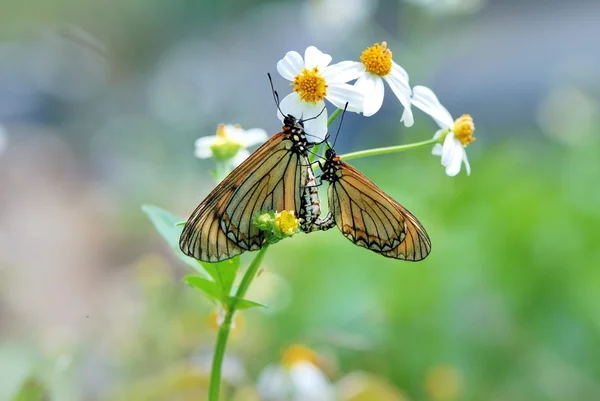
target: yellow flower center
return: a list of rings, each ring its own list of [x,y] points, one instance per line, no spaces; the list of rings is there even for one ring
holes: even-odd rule
[[[298,93],[302,101],[316,103],[323,100],[327,94],[327,84],[324,77],[320,73],[317,67],[312,68],[314,69],[308,70],[305,67],[302,72],[296,76],[292,84],[294,87],[294,92]]]
[[[427,373],[425,381],[425,388],[430,398],[435,401],[446,401],[459,399],[462,391],[462,378],[459,372],[451,366],[447,365],[441,365],[434,367]]]
[[[282,362],[283,366],[289,369],[299,362],[307,362],[311,363],[316,366],[318,366],[318,355],[311,349],[303,345],[298,344],[294,344],[287,348],[284,352],[282,356]]]
[[[476,138],[472,136],[475,129],[474,123],[472,118],[469,114],[465,114],[458,118],[455,122],[454,126],[452,130],[454,132],[454,136],[466,147],[469,143],[474,142]]]
[[[387,48],[387,44],[384,40],[381,44],[377,43],[363,51],[361,58],[362,63],[364,64],[368,72],[381,76],[386,76],[392,71],[392,54],[391,50]]]
[[[283,211],[276,214],[275,219],[274,225],[276,230],[283,236],[292,236],[297,232],[299,220],[295,216],[295,211]]]
[[[216,134],[216,140],[210,147],[213,157],[217,160],[223,161],[228,160],[232,158],[236,155],[238,151],[244,147],[241,143],[237,142],[230,137],[227,132],[226,126],[223,124],[219,124]],[[238,124],[235,128],[240,128]]]

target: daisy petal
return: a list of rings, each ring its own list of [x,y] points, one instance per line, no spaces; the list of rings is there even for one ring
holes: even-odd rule
[[[363,112],[364,116],[371,116],[377,112],[381,108],[384,98],[384,87],[382,79],[378,76],[368,73],[366,73],[358,79],[354,85],[357,90],[362,93],[364,97],[363,108]]]
[[[409,78],[407,72],[399,65],[392,60],[392,74],[393,74],[401,78],[406,81],[406,82],[408,86]]]
[[[347,82],[358,78],[365,73],[366,69],[363,63],[351,61],[342,61],[342,62],[329,66],[323,73],[323,77],[329,82]]]
[[[443,144],[442,165],[447,166],[452,163],[453,160],[459,156],[460,156],[459,152],[462,148],[462,144],[455,138],[451,131],[446,137]]]
[[[293,81],[296,76],[301,73],[304,67],[304,63],[302,58],[300,54],[294,51],[291,51],[286,54],[284,58],[280,60],[277,64],[277,69],[282,77],[288,80]]]
[[[329,55],[321,52],[320,50],[313,46],[309,46],[305,52],[305,68],[310,70],[316,66],[320,72],[324,72],[333,58]]]
[[[291,115],[298,119],[302,118],[302,113],[304,109],[304,103],[300,99],[299,95],[295,92],[292,92],[282,99],[280,103],[279,108],[286,116]],[[277,113],[280,120],[283,121],[284,118],[278,110]]]
[[[212,153],[211,146],[216,142],[216,136],[208,136],[199,138],[195,142],[195,151],[194,153],[196,157],[201,158],[208,158],[212,157]]]
[[[393,70],[391,71],[393,72],[384,77],[384,78],[392,90],[393,92],[405,109],[401,120],[403,121],[406,127],[411,127],[414,121],[412,116],[411,105],[411,90],[407,80],[402,76],[396,73],[398,72]]]
[[[309,119],[304,121],[305,132],[311,142],[318,142],[324,140],[327,134],[327,122],[328,116],[327,109],[323,110],[326,104],[322,101],[314,105],[311,103],[307,103],[304,110],[304,116]]]
[[[327,89],[327,94],[326,99],[339,109],[343,109],[348,102],[347,110],[353,112],[361,112],[363,108],[364,98],[363,94],[351,85],[343,83],[331,83]]]
[[[438,156],[442,156],[443,152],[443,146],[440,144],[438,143],[434,145],[432,149],[432,155]]]
[[[248,147],[261,144],[267,140],[268,136],[267,132],[263,129],[255,128],[256,129],[251,129],[244,131],[243,135],[244,136],[240,138],[245,147]]]
[[[236,167],[249,157],[250,153],[245,149],[240,149],[233,158],[229,160],[229,163],[234,167]]]
[[[470,164],[467,157],[466,151],[464,151],[464,153],[462,161],[464,162],[467,175],[470,175],[471,171]]]
[[[451,177],[455,176],[460,172],[461,164],[463,160],[464,152],[465,154],[464,148],[460,149],[457,149],[456,154],[455,152],[454,156],[448,165],[446,165],[446,174]]]
[[[446,108],[442,106],[437,97],[431,89],[423,86],[415,86],[413,89],[412,104],[431,116],[441,128],[453,128],[454,120]]]
[[[401,117],[400,121],[404,123],[405,127],[411,127],[414,123],[414,117],[411,109],[409,108],[405,108]]]

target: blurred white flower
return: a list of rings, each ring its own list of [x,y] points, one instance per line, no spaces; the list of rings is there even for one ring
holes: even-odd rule
[[[219,161],[229,161],[232,165],[236,166],[243,162],[249,156],[249,152],[245,148],[261,144],[267,140],[268,136],[265,130],[255,128],[255,129],[244,130],[238,125],[230,125],[220,124],[217,129],[216,135],[198,138],[195,142],[195,156],[199,158],[208,158],[213,157]]]
[[[267,366],[258,376],[257,390],[263,400],[268,401],[336,401],[335,388],[318,366],[316,353],[305,346],[296,344],[287,348],[283,355],[281,363]]]
[[[290,114],[295,117],[306,119],[304,125],[307,132],[318,139],[324,139],[327,133],[327,123],[328,117],[324,99],[326,99],[338,108],[343,109],[348,102],[347,111],[362,112],[363,98],[362,94],[351,85],[345,83],[350,79],[345,79],[345,75],[341,74],[338,65],[329,65],[332,59],[330,55],[323,53],[314,46],[306,48],[304,60],[299,53],[292,51],[288,52],[285,57],[277,63],[277,71],[286,79],[292,81],[293,92],[281,100],[280,109],[285,115]],[[279,117],[282,121],[284,117],[278,112]]]
[[[317,39],[322,43],[327,41],[340,43],[347,40],[349,36],[356,32],[360,32],[363,25],[369,21],[377,9],[378,4],[378,0],[308,0],[303,3],[303,8],[300,16],[306,26],[306,32],[312,37]],[[335,18],[330,17],[335,14]]]
[[[432,154],[441,156],[441,163],[446,169],[447,176],[455,176],[460,172],[461,164],[464,163],[467,174],[470,175],[470,168],[465,149],[467,145],[476,139],[472,136],[475,128],[473,120],[470,115],[466,114],[463,115],[455,121],[445,107],[441,105],[438,99],[431,89],[423,86],[414,86],[413,91],[412,104],[431,116],[434,119],[441,129],[435,133],[434,138],[440,138],[443,144],[435,144],[432,150]]]
[[[354,86],[364,95],[363,113],[366,117],[374,114],[381,108],[384,97],[384,80],[387,82],[394,94],[403,106],[404,110],[401,120],[408,127],[412,126],[414,122],[411,106],[411,92],[408,75],[404,69],[392,60],[392,52],[387,48],[387,44],[384,40],[381,44],[377,43],[363,51],[360,62],[347,61],[339,63],[337,66],[345,78],[354,79],[358,78]]]

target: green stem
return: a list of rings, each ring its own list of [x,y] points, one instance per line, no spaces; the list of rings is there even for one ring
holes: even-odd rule
[[[312,152],[309,156],[309,160],[312,164],[313,163],[315,159],[320,152],[322,145],[322,143],[315,145]],[[343,110],[341,109],[337,109],[328,117],[327,127],[331,126],[335,120]]]
[[[209,388],[209,401],[218,401],[219,399],[222,366],[229,333],[232,325],[233,319],[239,300],[243,299],[248,289],[260,266],[270,243],[266,243],[260,250],[245,273],[234,297],[231,298],[231,302],[226,307],[225,315],[223,323],[219,327],[212,364]]]
[[[338,109],[335,110],[328,119],[327,127],[330,127],[335,120],[343,110],[338,108]]]
[[[405,151],[419,148],[433,145],[439,142],[439,138],[433,138],[428,140],[414,143],[410,144],[394,146],[371,149],[349,153],[344,155],[339,156],[341,159],[346,160],[354,159],[364,157],[393,153],[401,152]]]

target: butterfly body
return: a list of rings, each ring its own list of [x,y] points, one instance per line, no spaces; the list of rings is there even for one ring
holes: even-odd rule
[[[328,196],[329,212],[325,217],[316,219],[307,231],[327,230],[337,225],[344,236],[355,244],[373,251],[387,257],[405,260],[416,261],[424,259],[429,253],[431,249],[431,242],[425,230],[418,220],[406,209],[379,188],[359,171],[345,162],[331,148],[326,151],[326,160],[321,165],[321,181],[329,181]]]
[[[233,257],[245,251],[259,250],[264,244],[266,237],[252,222],[257,213],[265,211],[294,211],[296,215],[302,217],[302,225],[311,226],[320,214],[318,199],[308,187],[316,185],[314,176],[307,156],[310,149],[314,144],[307,140],[302,122],[289,115],[285,117],[282,131],[274,135],[228,175],[206,198],[196,209],[189,218],[180,238],[180,248],[187,255],[203,261],[216,262]]]

